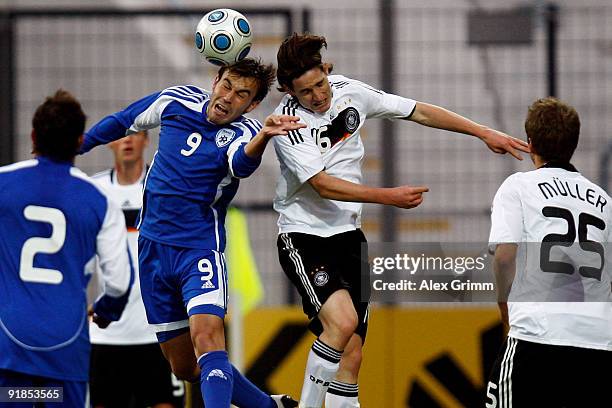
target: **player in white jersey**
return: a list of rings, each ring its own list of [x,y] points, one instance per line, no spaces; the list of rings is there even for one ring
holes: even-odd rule
[[[612,235],[612,205],[610,197],[604,190],[581,175],[570,162],[579,138],[580,120],[574,108],[555,98],[543,98],[533,103],[529,109],[525,126],[536,170],[510,175],[498,190],[493,203],[490,243],[496,247],[494,267],[497,281],[502,319],[509,328],[508,339],[498,358],[487,386],[487,407],[596,407],[609,406],[608,377],[601,374],[608,371],[612,360],[612,310],[610,254]]]
[[[170,367],[163,355],[157,341],[154,330],[148,325],[141,295],[138,274],[138,233],[136,227],[138,214],[142,206],[142,190],[147,168],[143,155],[149,141],[147,131],[141,131],[109,144],[114,156],[114,167],[99,173],[92,177],[122,210],[125,218],[132,262],[135,267],[135,278],[128,302],[120,320],[111,324],[107,329],[102,330],[90,323],[90,337],[92,344],[92,353],[90,371],[90,393],[92,406],[109,408],[129,406],[138,407],[169,408],[182,406],[184,387],[182,382],[173,377]]]
[[[299,116],[308,128],[289,132],[289,138],[274,138],[274,144],[281,169],[274,204],[276,211],[280,213],[278,247],[281,265],[302,296],[304,312],[312,319],[311,328],[319,337],[314,343],[308,359],[300,403],[301,407],[321,407],[324,398],[326,408],[358,407],[358,374],[362,358],[361,352],[367,329],[368,296],[362,297],[360,277],[362,268],[367,268],[367,254],[362,254],[362,244],[367,251],[366,240],[360,229],[362,203],[369,202],[412,208],[421,204],[426,187],[376,188],[362,185],[361,165],[364,149],[359,132],[367,118],[407,119],[424,125],[477,136],[495,153],[510,153],[520,159],[519,150],[527,151],[527,144],[502,133],[477,124],[445,109],[383,92],[361,82],[338,75],[329,75],[333,66],[322,61],[320,50],[327,45],[324,37],[294,34],[283,42],[278,52],[278,80],[281,88],[286,94],[275,112]]]

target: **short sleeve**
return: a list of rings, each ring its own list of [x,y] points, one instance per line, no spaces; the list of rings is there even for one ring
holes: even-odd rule
[[[288,135],[280,135],[273,138],[275,148],[279,161],[283,164],[298,178],[302,184],[321,171],[325,169],[321,154],[313,139],[304,135],[310,132],[309,128],[304,128],[293,132]]]
[[[508,243],[518,243],[522,241],[523,221],[523,214],[517,173],[507,178],[498,190],[493,200],[491,220],[491,229],[489,239],[489,244]]]
[[[355,86],[359,93],[365,100],[366,115],[370,118],[397,119],[404,119],[410,117],[416,108],[416,101],[396,95],[383,92],[372,87],[360,81],[354,81],[352,86]]]

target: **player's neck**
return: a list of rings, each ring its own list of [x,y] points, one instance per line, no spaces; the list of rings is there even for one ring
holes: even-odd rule
[[[118,184],[123,185],[129,185],[137,183],[141,177],[144,167],[144,160],[142,159],[134,162],[122,163],[116,163],[115,168],[116,176],[116,180]]]
[[[536,168],[537,169],[538,169],[545,165],[547,162],[543,160],[540,156],[532,153],[531,156],[531,158]]]

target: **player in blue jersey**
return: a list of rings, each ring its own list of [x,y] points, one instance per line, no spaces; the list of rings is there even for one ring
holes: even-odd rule
[[[266,96],[274,79],[275,69],[256,60],[248,58],[233,65],[221,68],[213,83],[212,93],[191,85],[172,87],[150,95],[105,118],[86,133],[82,152],[138,131],[161,126],[158,149],[146,178],[140,224],[139,257],[141,291],[149,323],[154,326],[163,352],[177,377],[193,382],[199,379],[206,408],[237,406],[258,408],[294,406],[286,397],[278,396],[271,397],[257,389],[230,364],[226,353],[223,321],[227,307],[227,278],[224,254],[225,242],[225,218],[228,205],[236,193],[240,179],[251,175],[259,165],[267,144],[274,135],[285,135],[304,126],[295,116],[271,115],[262,123],[242,116],[254,109]]]
[[[104,293],[92,307],[93,319],[102,327],[119,318],[127,301],[133,276],[128,253],[125,223],[121,210],[83,173],[73,165],[85,128],[85,116],[78,101],[71,94],[60,90],[38,107],[33,119],[32,141],[35,158],[0,168],[0,258],[3,264],[0,277],[0,387],[63,387],[63,407],[83,407],[87,406],[87,386],[90,348],[87,319],[86,287],[93,269],[97,254],[104,281]],[[32,406],[32,402],[17,405],[14,401],[0,406]]]

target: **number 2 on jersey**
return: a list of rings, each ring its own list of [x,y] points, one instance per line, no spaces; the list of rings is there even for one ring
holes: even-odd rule
[[[548,218],[556,218],[563,219],[568,225],[568,230],[566,234],[549,234],[544,237],[540,249],[540,267],[544,272],[561,273],[570,275],[574,273],[575,269],[573,264],[559,261],[550,261],[550,255],[553,247],[558,246],[567,247],[571,247],[574,243],[576,236],[576,225],[571,211],[564,208],[550,206],[542,208],[542,214]],[[581,213],[579,216],[578,229],[578,239],[580,247],[583,251],[595,253],[599,255],[601,260],[601,267],[581,266],[577,269],[580,275],[587,278],[593,278],[600,281],[604,264],[604,248],[601,243],[592,241],[587,238],[588,226],[592,226],[601,230],[605,230],[606,226],[604,221],[588,213]]]
[[[194,133],[190,134],[186,141],[186,143],[190,148],[189,150],[181,149],[181,154],[184,156],[188,157],[192,155],[202,142],[202,136],[198,133]]]
[[[66,220],[64,215],[59,209],[30,205],[24,209],[24,214],[25,218],[31,221],[43,222],[51,224],[52,228],[52,232],[51,237],[47,238],[39,237],[32,237],[26,240],[21,250],[19,274],[20,278],[26,282],[30,282],[52,284],[58,284],[62,282],[63,276],[60,271],[52,269],[33,267],[34,258],[37,253],[53,254],[59,252],[65,242],[66,232]]]

